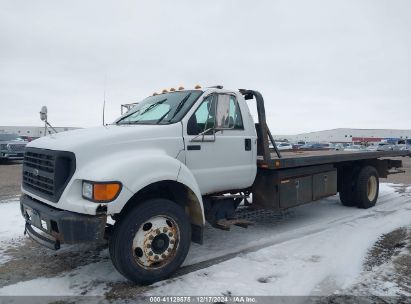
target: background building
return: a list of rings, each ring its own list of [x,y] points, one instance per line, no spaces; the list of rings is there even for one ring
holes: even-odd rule
[[[320,142],[341,143],[364,142],[378,142],[385,141],[395,143],[399,140],[411,139],[411,130],[380,129],[361,129],[340,128],[336,129],[326,130],[321,131],[311,132],[288,136],[284,135],[276,137],[286,138],[291,141]]]
[[[0,134],[4,133],[15,134],[26,137],[36,138],[44,136],[44,125],[43,127],[31,126],[0,126]],[[59,132],[67,131],[77,129],[79,128],[71,127],[54,127],[58,133]],[[49,132],[54,133],[54,132],[51,128],[47,128]]]
[[[411,130],[381,129],[362,129],[340,128],[327,130],[313,132],[303,133],[295,135],[274,135],[275,140],[287,140],[293,142],[303,141],[306,142],[320,142],[341,143],[364,142],[378,142],[385,141],[395,143],[400,140],[411,139]],[[0,126],[0,133],[13,133],[22,136],[35,138],[44,136],[44,127],[30,126]],[[80,129],[75,127],[54,127],[59,132]],[[49,127],[48,132],[54,133]]]

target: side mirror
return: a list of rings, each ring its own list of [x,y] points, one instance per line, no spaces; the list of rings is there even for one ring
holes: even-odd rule
[[[218,130],[233,129],[234,127],[234,122],[230,117],[230,95],[219,95],[216,110],[216,118],[215,129]]]

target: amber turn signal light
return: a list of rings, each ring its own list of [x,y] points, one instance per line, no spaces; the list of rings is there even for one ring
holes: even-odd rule
[[[121,190],[121,184],[118,182],[95,182],[83,181],[83,197],[89,200],[96,202],[108,202],[112,201],[117,198]]]

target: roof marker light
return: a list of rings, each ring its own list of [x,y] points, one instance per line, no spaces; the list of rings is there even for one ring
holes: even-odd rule
[[[201,89],[201,86],[197,84],[195,87],[195,89]]]
[[[168,93],[168,90],[167,89],[163,89],[162,92],[163,93]]]
[[[183,86],[179,86],[178,89],[179,90],[184,90],[184,87]]]
[[[175,92],[176,91],[175,88],[170,88],[170,92]]]

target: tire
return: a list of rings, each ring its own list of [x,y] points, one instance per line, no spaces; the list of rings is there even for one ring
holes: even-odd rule
[[[367,209],[373,207],[376,203],[378,198],[379,188],[379,178],[377,170],[371,166],[366,166],[361,169],[358,175],[356,183],[355,192],[355,200],[358,208]]]
[[[354,193],[353,176],[354,176],[353,172],[351,168],[343,170],[340,176],[342,179],[342,183],[341,181],[339,195],[342,205],[349,207],[352,207],[357,205],[355,201]]]
[[[165,279],[178,269],[185,259],[189,249],[191,241],[191,225],[187,216],[183,208],[170,200],[164,199],[150,199],[140,204],[119,219],[115,224],[113,233],[109,241],[109,248],[110,254],[114,267],[124,276],[128,279],[136,283],[143,284],[150,284]]]

